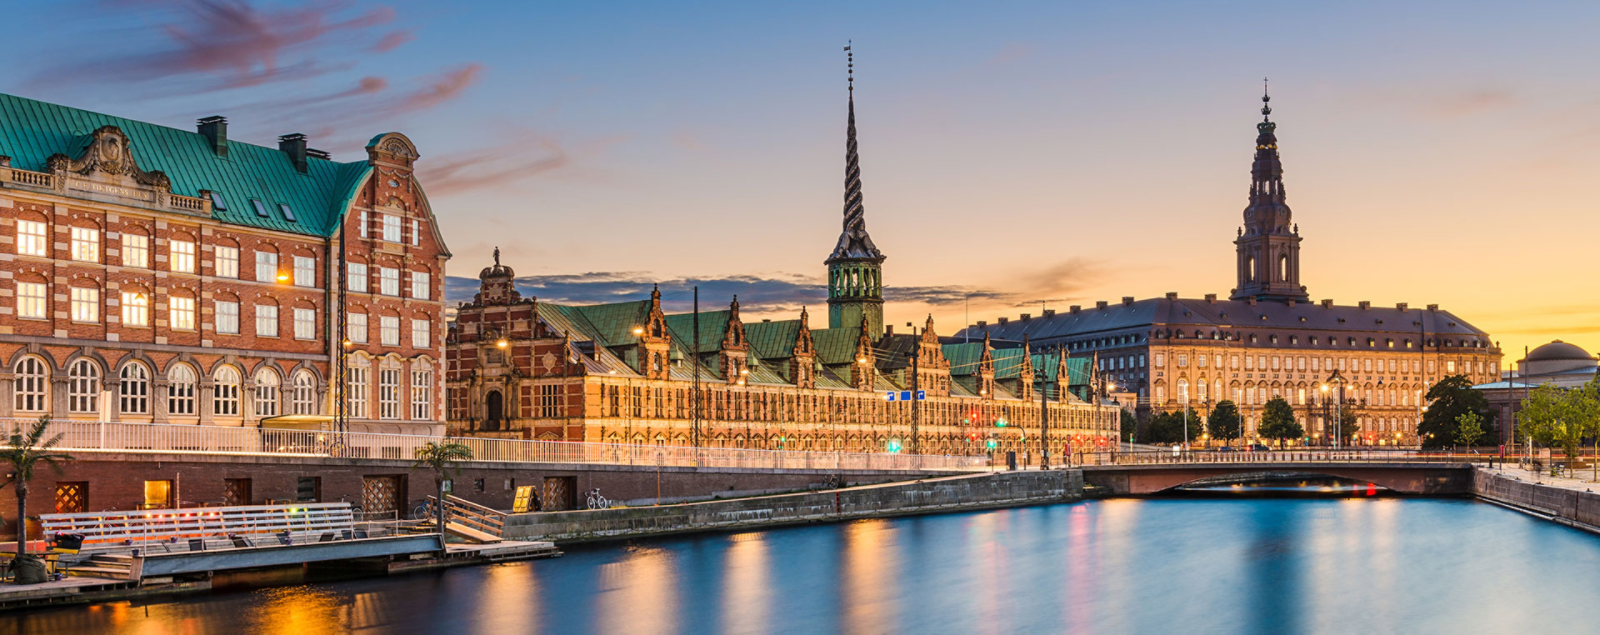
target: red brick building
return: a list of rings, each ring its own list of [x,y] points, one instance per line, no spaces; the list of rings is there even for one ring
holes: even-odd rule
[[[442,430],[443,269],[449,256],[425,196],[412,174],[418,151],[404,135],[388,132],[372,139],[362,160],[342,164],[307,146],[304,135],[284,135],[276,149],[231,141],[223,117],[203,118],[195,131],[186,131],[0,94],[0,395],[0,417],[76,419],[253,427],[276,417],[297,416],[302,425],[327,425],[340,414],[354,431],[436,433]]]

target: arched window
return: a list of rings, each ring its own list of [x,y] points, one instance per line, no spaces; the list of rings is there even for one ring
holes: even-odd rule
[[[219,367],[214,373],[213,382],[213,414],[219,416],[238,416],[240,412],[240,373],[231,366],[224,365]]]
[[[310,372],[303,369],[294,374],[293,391],[291,399],[292,409],[292,414],[300,415],[315,414],[315,382]]]
[[[1281,255],[1279,259],[1279,281],[1289,281],[1289,260],[1287,255]]]
[[[169,371],[168,414],[192,416],[196,413],[196,392],[197,376],[192,368],[186,364],[177,364]]]
[[[1255,281],[1256,277],[1257,262],[1255,256],[1251,256],[1246,258],[1245,271],[1245,282],[1251,282]]]
[[[280,387],[281,383],[278,374],[269,368],[260,368],[256,374],[255,379],[255,385],[254,405],[255,415],[262,418],[278,416],[279,410]]]
[[[70,365],[68,375],[68,413],[79,414],[97,413],[99,409],[100,383],[100,368],[94,361],[87,359],[78,359]]]
[[[119,392],[120,396],[120,412],[124,414],[149,414],[150,373],[142,363],[129,363],[124,365],[120,372]]]
[[[486,395],[485,402],[484,429],[488,431],[494,431],[499,430],[504,411],[503,396],[500,391],[491,391]]]
[[[47,401],[47,372],[45,364],[38,357],[24,357],[16,369],[14,388],[15,395],[14,409],[19,412],[41,412],[45,410]]]

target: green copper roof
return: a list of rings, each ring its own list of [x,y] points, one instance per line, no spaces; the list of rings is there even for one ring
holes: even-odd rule
[[[977,375],[979,371],[984,345],[982,341],[941,345],[941,349],[944,356],[950,364],[950,373],[953,377],[960,376]]]
[[[203,188],[221,193],[228,209],[213,211],[213,217],[222,222],[316,236],[331,236],[354,194],[372,170],[365,160],[342,164],[309,156],[307,174],[298,172],[287,155],[277,149],[228,140],[228,157],[217,157],[208,138],[194,131],[176,129],[0,93],[0,155],[11,156],[13,168],[46,172],[46,158],[57,153],[78,158],[95,130],[105,125],[116,125],[129,138],[129,146],[140,169],[163,172],[170,178],[174,194],[197,197]],[[278,204],[288,204],[297,220],[292,222],[284,217]],[[251,199],[263,202],[268,216],[258,216]]]
[[[997,349],[990,354],[994,364],[996,379],[1008,379],[1020,377],[1025,366],[1032,362],[1023,355],[1024,349],[1020,348]]]
[[[861,331],[859,326],[812,330],[813,344],[816,350],[817,359],[820,363],[828,365],[849,364],[855,363],[855,355]]]
[[[786,321],[762,322],[744,324],[745,332],[753,354],[765,360],[780,360],[792,357],[796,340],[800,331],[800,320],[784,320]]]
[[[694,349],[701,353],[719,352],[731,317],[731,310],[703,311],[699,313],[699,345]],[[693,313],[671,314],[665,316],[666,325],[673,334],[674,339],[686,345],[694,340]]]

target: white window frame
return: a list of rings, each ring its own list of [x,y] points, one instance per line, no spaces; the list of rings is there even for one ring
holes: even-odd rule
[[[48,257],[49,251],[48,227],[46,222],[26,220],[17,220],[16,225],[17,242],[16,247],[16,254],[41,257]]]
[[[347,378],[348,416],[358,419],[368,418],[369,398],[369,367],[362,365],[352,365],[347,370]]]
[[[367,313],[352,312],[347,315],[347,323],[346,336],[351,342],[359,344],[366,344],[369,340],[369,322]]]
[[[400,336],[400,320],[399,316],[386,316],[380,315],[380,344],[384,346],[399,346]]]
[[[368,279],[368,266],[364,263],[347,263],[347,290],[362,293],[370,293],[370,287]]]
[[[70,287],[69,293],[70,301],[70,314],[72,323],[99,323],[99,312],[100,304],[99,289],[92,287]]]
[[[169,270],[178,273],[195,273],[196,243],[191,241],[177,240],[169,240]]]
[[[270,283],[276,282],[278,271],[278,254],[273,252],[265,251],[255,251],[256,259],[255,278],[257,282]]]
[[[256,372],[254,392],[254,415],[259,418],[274,417],[278,415],[281,389],[281,382],[277,373],[269,369],[263,368]]]
[[[316,337],[316,318],[314,309],[299,307],[293,308],[294,314],[294,338],[300,340],[314,340]]]
[[[192,367],[185,364],[179,364],[169,370],[168,397],[168,415],[194,416],[196,411],[198,377]]]
[[[225,365],[219,367],[213,374],[213,393],[212,404],[214,416],[240,416],[240,404],[241,380],[239,372],[234,367]]]
[[[255,308],[255,336],[260,337],[277,337],[279,330],[279,309],[278,305],[258,304]]]
[[[379,419],[400,419],[400,411],[401,369],[397,367],[380,367],[379,372]]]
[[[214,246],[214,275],[218,277],[235,279],[239,277],[239,248],[230,246]]]
[[[146,235],[123,232],[121,236],[121,258],[122,266],[126,267],[149,268],[149,239]]]
[[[411,296],[413,299],[426,300],[431,300],[431,276],[430,272],[424,271],[411,271]]]
[[[381,214],[382,232],[382,239],[387,242],[396,243],[402,243],[401,228],[402,226],[400,217],[392,214]]]
[[[309,371],[301,370],[294,375],[291,399],[291,413],[297,415],[316,414],[316,381]]]
[[[100,370],[98,364],[88,359],[79,358],[71,363],[68,373],[68,413],[73,414],[98,414],[101,393]]]
[[[420,246],[420,239],[421,227],[419,219],[411,219],[411,240],[410,244],[413,246]]]
[[[119,373],[119,412],[123,414],[149,414],[149,404],[151,383],[149,370],[142,363],[132,362],[124,365]]]
[[[70,259],[74,261],[99,263],[100,259],[99,248],[100,237],[98,228],[77,227],[70,227]]]
[[[169,314],[169,327],[175,330],[196,331],[196,299],[193,297],[172,296],[168,297]]]
[[[233,301],[215,301],[215,328],[218,333],[235,335],[240,334],[240,303]]]
[[[303,287],[314,287],[316,284],[316,261],[314,257],[300,256],[293,256],[293,285]]]
[[[19,318],[32,319],[46,319],[48,315],[48,284],[40,282],[17,282],[17,314]]]
[[[432,369],[412,370],[411,397],[411,420],[432,420],[432,397],[433,393],[432,384]]]
[[[383,267],[379,267],[380,281],[380,295],[398,297],[401,295],[400,288],[400,270],[397,268]]]
[[[411,322],[412,347],[418,349],[427,349],[430,345],[431,320],[413,318]]]
[[[19,412],[43,412],[48,408],[49,369],[39,357],[27,356],[17,363],[14,378],[14,411]]]

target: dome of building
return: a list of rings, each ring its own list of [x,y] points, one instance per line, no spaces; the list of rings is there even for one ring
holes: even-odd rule
[[[1593,361],[1593,357],[1581,347],[1558,340],[1538,347],[1530,352],[1525,361],[1532,362],[1541,361],[1576,360]]]
[[[1538,378],[1539,376],[1582,371],[1592,372],[1596,365],[1595,358],[1582,348],[1575,345],[1557,340],[1533,349],[1522,363],[1522,374],[1526,377]]]

